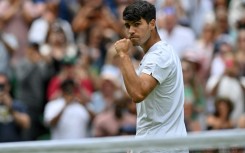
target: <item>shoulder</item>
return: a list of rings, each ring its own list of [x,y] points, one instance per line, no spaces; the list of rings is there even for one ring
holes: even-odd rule
[[[173,57],[174,54],[172,46],[167,43],[163,41],[161,41],[157,43],[149,49],[149,51],[146,55],[146,57],[147,61],[151,61],[151,62],[155,63],[161,67],[165,67],[171,65],[174,58],[173,59],[174,55]]]
[[[178,25],[178,27],[177,25],[175,29],[176,31],[177,32],[182,35],[187,36],[189,36],[193,38],[195,37],[195,35],[194,31],[190,28]]]
[[[153,55],[154,54],[162,57],[163,56],[170,56],[173,51],[173,47],[171,45],[164,41],[160,41],[158,42],[152,46],[149,50],[149,54]]]
[[[45,23],[45,25],[49,23],[44,19],[42,18],[38,18],[34,20],[31,26],[44,25]]]
[[[61,105],[65,104],[65,102],[63,98],[57,98],[59,99],[55,99],[48,102],[46,106],[49,107],[56,107],[57,105]]]

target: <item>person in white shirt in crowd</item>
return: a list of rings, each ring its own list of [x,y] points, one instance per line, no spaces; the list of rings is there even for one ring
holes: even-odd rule
[[[80,100],[79,95],[79,90],[77,86],[73,80],[68,79],[63,82],[61,86],[62,94],[63,94],[61,97],[56,99],[52,101],[49,101],[45,107],[44,116],[44,120],[46,124],[50,127],[51,133],[51,139],[57,139],[55,140],[66,139],[79,139],[84,138],[89,136],[88,133],[88,127],[90,120],[90,116],[88,112]]]
[[[158,28],[159,34],[161,39],[172,45],[175,51],[178,55],[181,58],[185,49],[191,46],[195,41],[195,36],[194,32],[190,28],[182,26],[179,23],[178,25],[178,21],[176,9],[174,6],[170,6],[166,7],[163,7],[161,11],[162,12],[158,12],[158,26],[159,24],[163,26],[162,28]]]
[[[231,119],[232,119],[234,124],[237,124],[239,118],[244,112],[244,78],[239,75],[240,70],[239,67],[237,60],[234,58],[234,54],[231,52],[226,54],[225,61],[224,60],[225,66],[225,70],[223,74],[221,75],[215,75],[210,77],[207,82],[206,89],[208,95],[215,98],[216,97],[225,97],[230,99],[233,103],[234,108],[231,115]]]

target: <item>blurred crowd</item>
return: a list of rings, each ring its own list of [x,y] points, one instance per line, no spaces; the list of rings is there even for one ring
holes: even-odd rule
[[[122,12],[126,5],[135,0],[0,0],[0,142],[58,139],[78,139],[90,137],[100,137],[126,135],[134,135],[136,131],[136,107],[126,92],[121,74],[114,59],[115,51],[113,47],[114,42],[127,36],[124,30],[124,24],[122,18]],[[161,39],[171,44],[181,59],[185,92],[185,121],[188,132],[225,129],[245,128],[245,4],[245,0],[147,0],[156,6],[157,12],[157,26]],[[130,49],[130,54],[136,69],[144,53],[140,47]]]

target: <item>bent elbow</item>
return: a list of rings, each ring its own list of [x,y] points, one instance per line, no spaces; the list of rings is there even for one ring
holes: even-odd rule
[[[142,102],[145,98],[145,96],[143,95],[139,95],[141,94],[132,96],[132,100],[134,103],[138,103]]]

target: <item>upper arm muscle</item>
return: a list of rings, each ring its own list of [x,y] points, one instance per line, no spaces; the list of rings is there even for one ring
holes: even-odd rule
[[[142,90],[145,97],[157,86],[158,82],[153,76],[143,73],[140,75],[140,77]]]

